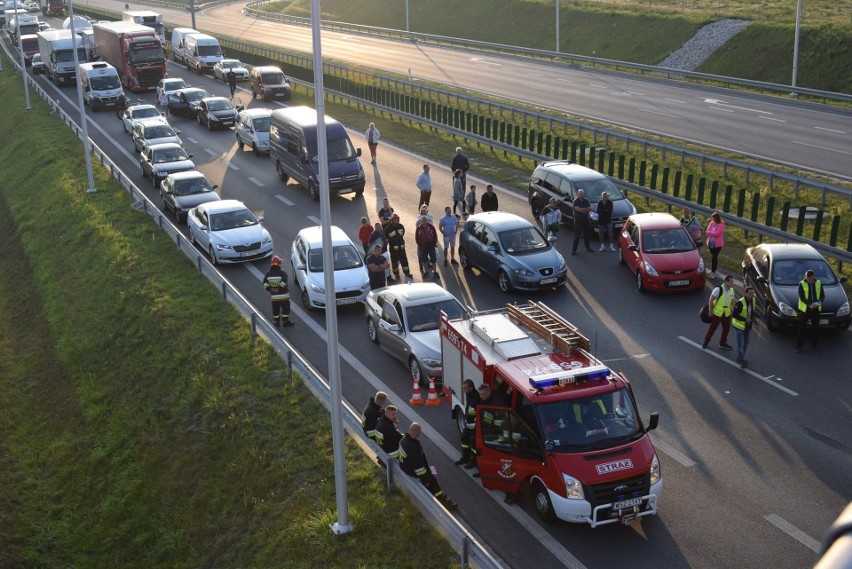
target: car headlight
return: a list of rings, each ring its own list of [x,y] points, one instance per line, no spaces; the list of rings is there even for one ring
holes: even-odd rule
[[[650,484],[653,485],[661,480],[661,471],[660,464],[658,458],[655,453],[652,462],[650,472]]]
[[[524,268],[519,268],[521,269],[515,269],[513,270],[517,275],[525,277],[530,277],[535,276],[533,272],[529,270]]]
[[[560,273],[567,270],[567,266],[566,262],[563,257],[562,259],[560,256],[560,262],[557,273]]]
[[[423,364],[424,364],[431,367],[437,367],[441,365],[442,364],[442,360],[429,358],[423,358],[422,360]]]
[[[796,317],[798,316],[795,309],[789,305],[783,302],[779,302],[778,305],[780,313],[787,316]]]
[[[705,271],[705,265],[703,259],[700,259],[699,262],[697,270],[697,272],[701,273]]]
[[[263,241],[262,245],[264,246],[268,245],[272,245],[272,240],[271,236],[267,235],[266,235]]]
[[[649,276],[651,276],[655,277],[659,276],[658,273],[651,263],[647,261],[643,261],[643,265],[646,272]]]
[[[164,170],[156,169],[155,167],[154,172],[158,177],[164,177],[168,175],[168,171]]]
[[[370,285],[369,279],[368,281],[367,279],[360,287],[362,290],[369,289]]]
[[[837,310],[836,315],[839,316],[844,316],[850,313],[850,305],[848,301],[847,301]]]
[[[312,291],[318,294],[322,294],[326,293],[324,288],[317,285],[317,284],[312,283],[311,282],[310,287]]]
[[[567,497],[569,499],[580,500],[584,500],[584,492],[581,482],[567,474],[563,473],[563,477],[565,485]]]
[[[223,251],[227,251],[232,250],[232,247],[229,245],[221,243],[217,243],[216,246],[217,250]]]
[[[216,116],[211,114],[208,114],[208,119],[213,121],[217,121],[217,123],[220,119]]]

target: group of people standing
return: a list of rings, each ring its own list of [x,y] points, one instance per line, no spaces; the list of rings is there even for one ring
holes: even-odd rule
[[[581,239],[587,252],[592,253],[591,241],[592,227],[591,221],[593,217],[597,220],[600,243],[599,251],[605,251],[607,241],[611,251],[616,251],[615,238],[612,219],[613,211],[613,203],[609,198],[608,192],[603,192],[595,212],[583,189],[578,189],[577,196],[572,203],[573,231],[572,255],[576,255]],[[551,242],[556,241],[563,214],[556,198],[550,198],[549,202],[542,210],[539,216],[539,220],[542,228]]]

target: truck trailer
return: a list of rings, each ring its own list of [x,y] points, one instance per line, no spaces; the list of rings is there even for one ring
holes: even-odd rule
[[[514,494],[528,488],[537,511],[544,521],[560,520],[597,526],[618,522],[625,523],[655,513],[663,485],[659,461],[648,432],[657,427],[658,414],[652,414],[646,426],[640,418],[632,387],[624,375],[609,368],[589,352],[590,342],[573,325],[543,303],[529,302],[525,305],[509,305],[501,310],[471,314],[451,321],[443,314],[440,322],[444,389],[450,391],[453,416],[461,431],[475,429],[476,461],[484,487]],[[472,419],[462,387],[463,379],[472,379],[476,385],[487,384],[491,389],[491,401],[473,406],[476,419]]]
[[[95,44],[100,58],[114,66],[118,72],[123,85],[134,92],[142,92],[154,89],[158,83],[166,74],[166,68],[163,47],[152,28],[130,22],[98,22],[93,25]]]
[[[87,62],[86,52],[79,37],[73,39],[70,30],[49,30],[37,33],[39,49],[48,77],[58,86],[76,83],[76,72],[74,60],[74,49],[76,46],[79,63]]]
[[[39,5],[44,16],[51,17],[62,17],[66,14],[66,9],[64,0],[39,0]]]
[[[122,14],[122,20],[126,22],[130,22],[152,28],[159,39],[164,47],[166,42],[165,33],[165,28],[162,15],[156,12],[144,10],[125,10]]]

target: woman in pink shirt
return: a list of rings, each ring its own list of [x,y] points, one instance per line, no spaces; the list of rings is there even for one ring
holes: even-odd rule
[[[710,279],[717,279],[718,255],[724,245],[725,224],[718,212],[714,212],[711,217],[711,220],[706,230],[707,244],[712,256],[711,265],[711,270]]]

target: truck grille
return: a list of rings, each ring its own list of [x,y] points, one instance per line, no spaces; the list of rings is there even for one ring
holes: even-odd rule
[[[237,252],[243,252],[255,250],[260,248],[261,244],[260,242],[257,242],[246,245],[242,245],[234,246],[234,250]]]
[[[162,67],[153,67],[155,68],[141,69],[137,70],[137,79],[141,87],[151,88],[156,87],[158,83],[163,78]]]
[[[618,480],[596,485],[585,485],[584,490],[586,498],[591,504],[593,509],[598,506],[611,503],[615,501],[644,496],[648,494],[650,490],[650,474],[645,474],[634,478]]]

